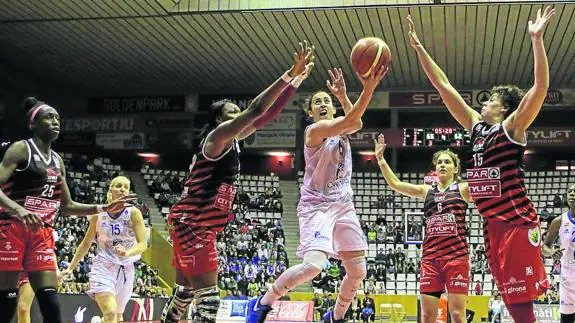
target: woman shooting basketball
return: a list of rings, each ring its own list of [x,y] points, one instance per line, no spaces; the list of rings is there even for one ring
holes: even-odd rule
[[[560,274],[561,278],[559,291],[560,299],[560,303],[561,323],[575,323],[575,219],[573,215],[575,211],[575,183],[568,188],[566,195],[566,202],[569,209],[560,216],[556,217],[549,226],[544,244],[542,248],[542,252],[545,257],[552,257],[561,261],[561,267]],[[557,238],[559,237],[560,250],[554,249],[553,245]]]
[[[347,272],[341,285],[334,310],[324,314],[323,322],[344,322],[344,316],[356,292],[366,275],[365,251],[367,247],[367,242],[361,228],[353,205],[351,183],[351,152],[349,140],[345,135],[358,131],[362,126],[361,118],[367,107],[376,88],[389,69],[383,65],[364,79],[360,77],[364,89],[353,107],[345,94],[345,83],[340,69],[329,72],[333,83],[328,82],[328,86],[340,100],[346,116],[334,118],[335,110],[330,95],[322,90],[312,95],[306,106],[306,111],[314,123],[305,129],[304,153],[306,166],[300,201],[297,209],[300,228],[300,245],[297,252],[298,256],[303,258],[303,263],[290,268],[282,274],[263,296],[249,301],[247,323],[263,323],[274,302],[292,289],[312,279],[320,273],[330,256],[340,257]]]
[[[470,273],[469,255],[465,217],[468,205],[471,200],[467,183],[461,183],[459,176],[461,169],[459,157],[450,150],[442,150],[435,153],[432,161],[437,177],[437,182],[431,185],[418,185],[400,181],[387,163],[384,157],[384,151],[386,146],[384,136],[380,134],[375,144],[375,152],[381,172],[389,186],[395,191],[404,195],[424,200],[425,236],[422,247],[423,253],[421,261],[420,284],[420,290],[422,301],[422,323],[435,323],[437,319],[437,311],[441,295],[447,290],[449,310],[453,322],[462,323],[466,322],[465,309],[469,287]]]
[[[549,287],[541,254],[541,236],[539,220],[535,209],[528,196],[523,177],[522,161],[526,144],[525,131],[537,116],[545,99],[549,85],[549,68],[543,40],[543,30],[556,11],[547,6],[544,11],[538,10],[536,22],[529,21],[528,30],[532,42],[534,62],[534,84],[525,95],[515,86],[500,86],[492,88],[492,97],[484,103],[480,113],[470,108],[449,81],[444,73],[425,50],[416,34],[413,21],[408,16],[409,28],[409,38],[411,45],[416,51],[423,69],[433,85],[437,89],[451,114],[459,123],[471,133],[472,147],[472,164],[467,171],[470,194],[484,220],[484,231],[487,259],[498,289],[511,315],[516,322],[536,322],[533,310],[533,301]]]

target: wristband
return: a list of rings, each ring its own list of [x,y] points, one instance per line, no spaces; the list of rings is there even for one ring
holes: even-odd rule
[[[103,213],[105,212],[102,205],[96,205],[97,212],[99,213]]]
[[[304,80],[305,79],[301,77],[297,77],[295,78],[291,81],[291,85],[295,88],[297,89],[301,85]]]
[[[282,80],[286,83],[290,83],[293,79],[293,77],[289,76],[289,72],[287,70],[281,77]]]

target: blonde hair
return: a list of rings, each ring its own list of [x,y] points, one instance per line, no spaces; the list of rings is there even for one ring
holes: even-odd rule
[[[432,160],[432,163],[434,167],[437,165],[438,160],[440,156],[444,154],[449,156],[454,164],[456,171],[453,178],[459,182],[463,180],[462,179],[460,175],[461,171],[461,163],[459,158],[458,155],[449,149],[444,149],[446,150],[441,150],[434,153]]]
[[[130,181],[127,177],[123,176],[118,176],[114,178],[113,178],[110,183],[109,186],[107,193],[107,203],[109,203],[112,201],[112,197],[111,188],[119,182],[122,181],[126,181],[129,183],[129,187],[131,183]]]

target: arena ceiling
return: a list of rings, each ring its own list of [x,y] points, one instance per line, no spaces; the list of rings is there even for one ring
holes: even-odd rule
[[[533,70],[531,46],[526,31],[527,23],[544,4],[525,1],[490,3],[466,0],[315,1],[318,7],[312,9],[313,0],[289,1],[140,0],[134,1],[108,0],[36,0],[18,1],[0,0],[0,63],[15,73],[25,73],[50,84],[75,88],[93,95],[180,93],[252,93],[266,86],[289,66],[291,54],[299,40],[306,39],[317,47],[317,69],[305,85],[307,89],[324,87],[328,68],[341,66],[347,76],[350,89],[358,89],[359,83],[352,79],[348,56],[353,45],[362,36],[381,36],[389,45],[393,55],[392,71],[384,82],[385,89],[421,89],[430,87],[407,41],[405,18],[410,12],[416,23],[420,37],[431,54],[445,70],[454,85],[467,88],[501,83],[530,84]],[[552,87],[575,87],[575,21],[575,3],[555,3],[557,14],[546,31],[545,43],[548,50]],[[327,3],[333,7],[320,6]]]

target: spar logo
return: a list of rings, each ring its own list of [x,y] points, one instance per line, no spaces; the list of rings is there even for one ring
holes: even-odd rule
[[[58,209],[60,206],[60,202],[58,201],[51,200],[33,196],[27,196],[24,205],[25,208],[34,211],[52,211]]]
[[[501,173],[499,167],[488,167],[486,168],[479,168],[471,169],[467,170],[467,177],[468,181],[494,180],[499,180],[501,175]]]

